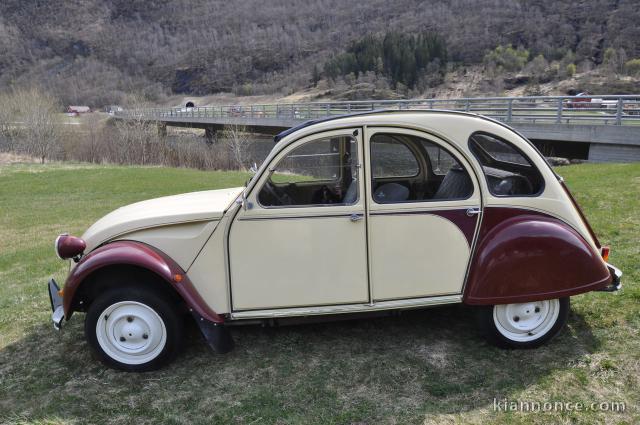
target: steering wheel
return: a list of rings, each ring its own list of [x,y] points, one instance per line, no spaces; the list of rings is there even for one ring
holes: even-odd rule
[[[279,205],[288,205],[292,202],[290,202],[290,198],[284,194],[280,194],[276,189],[273,184],[270,180],[267,180],[264,186],[264,188],[274,199],[278,201]]]

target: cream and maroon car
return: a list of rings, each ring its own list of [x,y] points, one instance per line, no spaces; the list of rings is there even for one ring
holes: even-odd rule
[[[382,312],[457,303],[477,306],[486,335],[497,345],[512,347],[535,347],[552,338],[566,323],[570,296],[596,290],[613,291],[620,288],[621,271],[607,263],[609,248],[601,245],[562,180],[529,141],[509,127],[478,115],[440,111],[382,111],[309,122],[276,136],[276,145],[246,187],[190,193],[148,200],[120,208],[97,221],[81,238],[61,234],[55,244],[58,257],[73,260],[73,266],[62,290],[52,279],[48,286],[56,329],[76,311],[85,312],[85,335],[96,356],[111,366],[132,371],[155,369],[173,358],[180,348],[184,321],[192,317],[215,352],[227,352],[234,345],[228,328],[235,323],[276,322],[283,318]]]

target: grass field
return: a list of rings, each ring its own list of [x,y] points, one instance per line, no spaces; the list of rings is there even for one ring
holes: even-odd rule
[[[585,210],[602,242],[612,246],[611,261],[625,271],[624,290],[617,294],[592,293],[574,297],[567,329],[549,344],[534,351],[505,351],[488,346],[475,329],[471,310],[460,306],[405,313],[398,317],[274,328],[244,327],[233,329],[237,349],[228,355],[213,355],[193,328],[181,357],[162,371],[143,374],[128,374],[107,369],[92,359],[82,333],[82,315],[75,316],[60,333],[53,332],[45,284],[50,276],[64,282],[67,265],[53,255],[52,240],[62,231],[79,234],[96,219],[116,207],[142,199],[182,192],[241,185],[248,175],[176,169],[64,165],[0,165],[0,423],[120,423],[124,424],[165,423],[479,423],[640,423],[640,266],[640,164],[571,166],[559,169]],[[518,401],[581,403],[624,402],[626,411],[556,411],[537,413],[493,411],[494,398]]]

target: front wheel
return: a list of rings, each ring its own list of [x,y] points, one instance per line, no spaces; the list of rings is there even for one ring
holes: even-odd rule
[[[117,289],[101,294],[90,306],[85,317],[85,336],[95,355],[106,364],[117,369],[136,372],[158,369],[175,357],[181,345],[182,335],[182,318],[171,301],[157,293],[146,289],[137,288],[133,289]]]
[[[565,326],[570,306],[569,297],[565,298],[513,304],[504,304],[485,307],[481,310],[481,324],[489,340],[497,346],[509,348],[534,348],[543,344],[552,338]]]

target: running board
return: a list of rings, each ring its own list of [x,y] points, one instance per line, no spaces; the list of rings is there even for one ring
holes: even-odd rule
[[[367,304],[354,304],[314,307],[303,307],[257,310],[238,311],[231,313],[231,319],[235,320],[248,319],[280,318],[285,317],[308,316],[352,313],[389,310],[398,309],[408,309],[449,304],[462,302],[462,295],[447,295],[445,296],[439,296],[399,300],[383,301],[377,302],[373,305]]]

